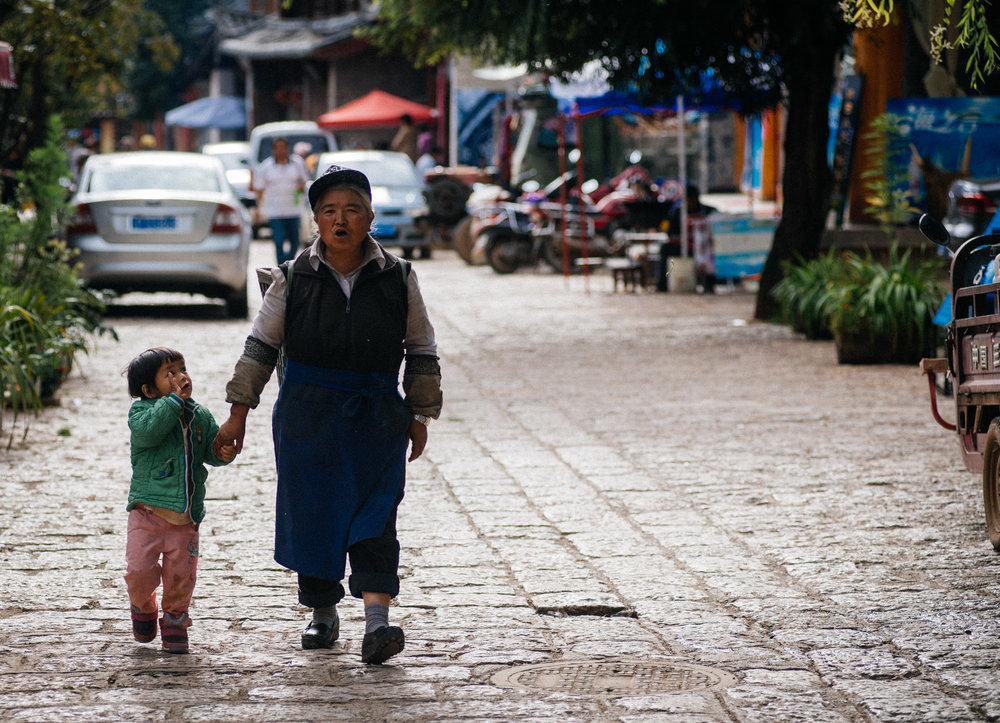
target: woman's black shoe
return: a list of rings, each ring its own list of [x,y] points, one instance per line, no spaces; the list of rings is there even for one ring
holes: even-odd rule
[[[386,626],[370,633],[365,634],[362,646],[362,661],[367,664],[380,664],[404,649],[404,634],[401,628],[394,626]]]
[[[302,649],[309,649],[330,648],[339,635],[339,619],[333,625],[312,621],[302,634],[301,639]]]

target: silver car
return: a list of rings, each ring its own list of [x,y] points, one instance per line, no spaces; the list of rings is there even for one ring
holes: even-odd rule
[[[419,249],[423,258],[429,258],[431,254],[431,237],[428,226],[420,221],[428,215],[424,192],[424,185],[410,158],[404,153],[370,150],[352,150],[322,153],[319,157],[314,172],[315,176],[321,174],[332,164],[362,171],[368,178],[372,188],[372,203],[375,214],[372,234],[383,246],[401,248],[405,257],[410,258],[413,254],[414,249]]]
[[[232,141],[230,142],[208,143],[202,146],[201,153],[219,158],[225,167],[227,179],[245,206],[250,207],[256,205],[256,195],[250,191],[251,170],[250,165],[250,147],[247,141]]]
[[[164,151],[101,154],[90,157],[85,164],[72,203],[75,213],[67,228],[67,243],[79,252],[83,280],[91,286],[124,293],[132,291],[177,291],[224,299],[230,317],[247,316],[247,277],[251,230],[249,214],[226,179],[224,166],[220,160],[203,154]]]

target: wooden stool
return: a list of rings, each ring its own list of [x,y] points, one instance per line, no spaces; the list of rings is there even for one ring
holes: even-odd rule
[[[640,262],[624,261],[613,264],[608,264],[612,270],[613,284],[613,289],[616,293],[620,282],[624,291],[630,291],[634,292],[640,288],[644,289],[646,285],[645,270]]]

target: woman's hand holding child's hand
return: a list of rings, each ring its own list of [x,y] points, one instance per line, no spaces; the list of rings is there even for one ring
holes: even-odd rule
[[[216,457],[225,462],[231,462],[237,455],[236,443],[235,440],[231,440],[226,444],[221,436],[217,435],[213,443],[213,451]]]

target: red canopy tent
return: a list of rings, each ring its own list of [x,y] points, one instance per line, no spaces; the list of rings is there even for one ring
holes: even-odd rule
[[[373,90],[367,94],[321,115],[316,121],[321,127],[331,130],[355,130],[371,128],[397,126],[403,114],[409,114],[416,124],[436,119],[438,115],[437,109],[398,97],[380,90]]]

